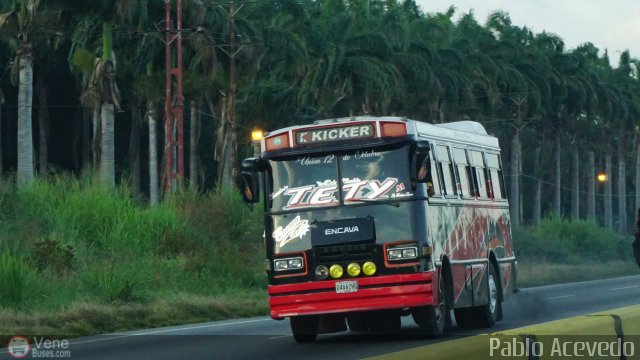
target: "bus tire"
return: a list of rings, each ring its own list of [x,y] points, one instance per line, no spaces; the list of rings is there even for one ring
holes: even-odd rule
[[[489,299],[486,305],[479,306],[474,308],[474,319],[478,327],[489,328],[494,326],[501,312],[501,307],[499,282],[500,280],[494,265],[491,261],[488,266],[488,270],[489,270],[487,278],[488,293]]]
[[[319,319],[317,316],[297,316],[295,317],[290,317],[290,324],[292,333],[294,338],[296,342],[301,343],[308,343],[316,341],[318,331]]]
[[[451,322],[450,312],[448,304],[448,291],[446,281],[444,276],[444,272],[441,271],[440,276],[438,276],[438,304],[433,306],[428,306],[417,308],[412,311],[412,316],[424,335],[434,338],[442,336],[446,328],[450,326]]]

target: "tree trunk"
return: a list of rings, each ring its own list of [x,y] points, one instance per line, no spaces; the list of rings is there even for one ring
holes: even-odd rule
[[[613,229],[612,208],[612,179],[611,175],[612,173],[611,158],[611,154],[606,154],[605,159],[605,171],[607,179],[604,185],[604,221],[606,229]]]
[[[38,163],[40,176],[47,176],[48,172],[48,148],[49,126],[49,117],[47,97],[47,87],[41,79],[39,86],[39,107],[38,111],[39,131],[39,154]]]
[[[111,188],[115,187],[115,162],[114,131],[114,105],[110,103],[105,102],[102,106],[101,118],[102,122],[100,167],[100,171],[102,184]]]
[[[17,181],[18,186],[30,184],[33,180],[34,169],[33,152],[32,113],[33,81],[32,57],[28,54],[24,54],[19,59],[19,83],[18,106],[18,136],[17,140],[18,148]]]
[[[158,164],[156,124],[156,114],[154,105],[150,100],[147,104],[147,112],[146,116],[148,121],[149,130],[149,168],[150,190],[150,205],[152,206],[158,204]]]
[[[235,43],[236,39],[235,32],[235,5],[233,1],[231,1],[229,9],[230,16],[229,35],[231,45],[229,74],[230,80],[229,103],[229,110],[228,114],[229,118],[229,128],[230,133],[228,146],[229,148],[229,155],[230,180],[228,184],[230,188],[235,187],[235,183],[237,176],[237,148],[236,117],[236,90],[237,86],[235,56]]]
[[[229,110],[227,98],[223,98],[221,104],[221,115],[220,124],[217,132],[217,136],[215,158],[218,162],[218,188],[224,188],[222,187],[231,188],[233,185],[231,159],[231,143],[232,141],[230,124],[228,120]]]
[[[520,155],[520,128],[517,128],[511,143],[511,164],[510,199],[510,209],[511,213],[510,215],[512,227],[519,227],[520,219],[520,206],[519,202],[520,198],[519,183]]]
[[[554,196],[554,211],[557,216],[561,216],[561,153],[560,134],[559,131],[556,135],[556,139],[555,166],[555,173]]]
[[[541,147],[536,147],[534,155],[534,173],[536,178],[535,180],[532,218],[535,225],[539,224],[541,220],[541,194],[542,186],[541,175],[542,177],[540,166]]]
[[[199,115],[197,103],[196,101],[192,100],[190,104],[191,111],[190,124],[190,152],[189,161],[190,169],[189,173],[190,187],[192,190],[197,191],[198,189],[198,152],[199,126],[200,117]]]
[[[132,120],[130,136],[129,151],[129,159],[131,170],[131,178],[132,194],[134,199],[139,202],[141,198],[140,190],[141,186],[140,161],[140,115],[138,107],[132,107]]]
[[[574,145],[572,149],[572,160],[573,164],[572,169],[572,191],[571,193],[572,197],[571,201],[572,207],[572,219],[577,220],[580,218],[580,183],[579,154],[577,146]]]
[[[91,108],[83,107],[82,126],[82,158],[81,162],[83,171],[88,171],[91,163],[90,157],[91,151],[91,141],[90,137],[91,131]]]
[[[101,153],[100,149],[101,137],[101,122],[100,105],[94,105],[92,111],[92,125],[93,129],[92,144],[92,157],[93,167],[94,171],[98,171],[100,167],[100,162],[99,164]]]
[[[596,180],[595,163],[595,156],[593,151],[588,151],[588,187],[587,204],[588,208],[587,217],[589,221],[596,223],[596,201],[595,184]]]
[[[626,168],[624,148],[624,141],[621,136],[618,145],[618,214],[618,220],[619,218],[618,231],[622,234],[627,234],[627,224],[626,217],[627,219],[626,206]]]

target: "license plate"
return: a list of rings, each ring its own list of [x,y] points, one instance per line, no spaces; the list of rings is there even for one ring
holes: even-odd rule
[[[357,281],[344,281],[340,282],[335,282],[336,293],[353,293],[358,291],[358,285]]]

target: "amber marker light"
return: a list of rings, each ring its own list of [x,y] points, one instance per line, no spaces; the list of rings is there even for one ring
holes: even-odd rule
[[[258,129],[254,129],[251,134],[251,138],[254,143],[260,142],[262,139],[264,134],[263,130]]]
[[[603,173],[599,173],[598,172],[597,177],[598,182],[603,183],[607,181],[608,179],[607,174]]]

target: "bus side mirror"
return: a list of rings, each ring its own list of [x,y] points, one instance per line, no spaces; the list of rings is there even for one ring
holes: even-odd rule
[[[242,195],[245,203],[257,203],[260,199],[260,181],[259,172],[261,168],[261,159],[249,158],[242,161],[240,177]]]
[[[430,164],[429,157],[430,147],[428,141],[418,141],[416,144],[414,153],[412,171],[412,177],[419,183],[427,183],[430,181],[430,177],[428,175]]]
[[[260,194],[259,180],[259,176],[257,172],[241,172],[242,196],[245,203],[255,203],[259,202]]]

